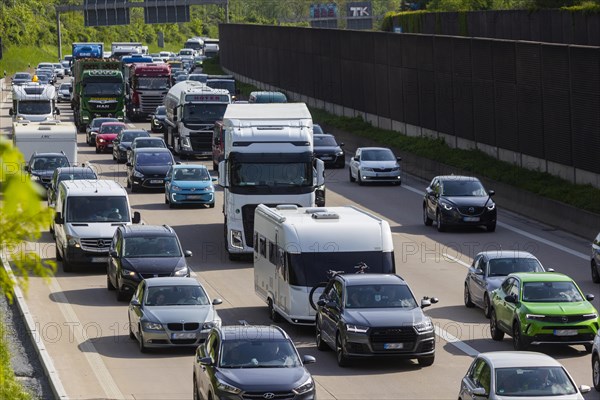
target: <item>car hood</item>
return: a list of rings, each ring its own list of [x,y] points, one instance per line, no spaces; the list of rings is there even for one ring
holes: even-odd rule
[[[186,264],[182,255],[177,257],[149,257],[127,258],[122,259],[122,268],[134,270],[139,273],[154,273],[158,274],[171,273],[178,267],[185,266]]]
[[[294,368],[235,368],[231,369],[225,368],[219,368],[217,372],[217,378],[223,378],[233,385],[245,391],[251,392],[254,391],[284,392],[290,391],[304,382],[304,379],[308,378],[308,373],[304,367],[296,367]]]
[[[139,172],[145,175],[157,175],[166,176],[166,175],[168,171],[171,166],[169,165],[155,165],[141,166],[137,165],[135,169]]]
[[[130,147],[131,147],[132,142],[120,142],[118,146],[126,149]]]
[[[208,181],[189,181],[175,180],[171,183],[183,189],[192,189],[190,188],[203,189],[212,186],[212,182]]]
[[[97,138],[100,138],[105,140],[110,141],[114,140],[117,136],[117,134],[113,133],[104,133],[100,134],[97,134]]]
[[[394,168],[399,166],[397,162],[395,161],[361,161],[360,164],[361,167],[372,168]]]
[[[489,196],[442,196],[443,199],[454,204],[455,205],[460,207],[462,206],[466,206],[483,207],[491,200]]]
[[[102,238],[109,241],[111,240],[118,226],[125,224],[120,223],[98,222],[89,223],[80,222],[69,222],[72,231],[74,236],[81,238]]]
[[[176,306],[146,306],[145,310],[147,314],[147,318],[156,322],[160,322],[164,324],[174,322],[178,323],[185,322],[197,322],[201,323],[214,320],[216,316],[211,305],[180,305]]]
[[[548,303],[542,303],[524,302],[528,311],[538,314],[547,315],[561,315],[586,314],[597,313],[597,312],[593,305],[587,301],[583,301],[581,302]]]
[[[378,327],[387,327],[395,325],[400,325],[404,326],[419,323],[424,320],[424,315],[421,309],[417,307],[413,309],[390,308],[348,309],[345,310],[346,318],[346,323],[354,324],[363,326]]]
[[[317,154],[329,153],[336,152],[340,152],[341,150],[342,149],[338,146],[321,146],[317,147],[314,147],[314,153]]]

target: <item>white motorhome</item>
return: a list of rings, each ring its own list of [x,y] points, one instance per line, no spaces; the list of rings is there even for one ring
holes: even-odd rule
[[[196,55],[203,55],[204,41],[202,38],[196,37],[192,37],[194,38],[190,38],[184,43],[184,48],[188,49],[192,49],[195,51]]]
[[[110,180],[75,180],[71,181],[63,181],[59,184],[55,207],[56,212],[53,224],[56,246],[56,260],[62,262],[64,272],[72,272],[77,265],[88,266],[92,264],[107,264],[109,248],[115,232],[118,226],[139,223],[141,218],[139,212],[131,212],[129,200],[126,190],[117,182]]]
[[[312,116],[304,103],[273,104],[232,104],[228,106],[222,122],[224,158],[219,164],[219,184],[224,189],[224,221],[225,245],[231,260],[237,259],[244,254],[251,254],[253,245],[252,239],[254,212],[257,205],[263,203],[273,206],[280,204],[295,204],[301,207],[310,207],[315,205],[315,189],[324,183],[324,163],[313,155],[313,129]]]
[[[231,97],[228,91],[224,89],[213,89],[200,82],[194,81],[183,81],[171,87],[164,100],[164,104],[166,108],[166,115],[165,122],[167,129],[164,137],[167,144],[172,147],[173,151],[182,158],[190,156],[201,156],[208,157],[212,156],[212,136],[215,122],[222,119],[228,106],[231,102]]]
[[[374,215],[353,206],[318,208],[300,208],[294,205],[280,205],[272,209],[261,203],[255,210],[254,233],[254,284],[256,294],[267,303],[272,319],[276,321],[280,315],[292,324],[315,324],[315,312],[309,304],[309,292],[315,285],[328,279],[327,270],[355,272],[354,267],[361,263],[367,263],[369,273],[395,273],[394,251],[391,231],[388,222]]]
[[[55,118],[55,116],[60,114],[60,110],[55,106],[56,94],[56,88],[52,85],[46,85],[35,82],[31,82],[23,85],[14,85],[12,91],[13,107],[9,109],[9,113],[13,118],[13,120],[26,120],[34,122]]]
[[[72,166],[77,166],[77,130],[74,122],[68,122],[52,120],[39,122],[24,121],[13,122],[13,144],[20,150],[24,157],[25,161],[29,160],[34,152],[43,153],[53,152],[57,153],[64,152]]]

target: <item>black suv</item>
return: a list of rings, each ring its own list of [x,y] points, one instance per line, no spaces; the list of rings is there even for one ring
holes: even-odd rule
[[[193,256],[190,250],[183,251],[177,235],[173,229],[167,225],[122,225],[117,228],[113,237],[109,250],[109,255],[107,269],[107,290],[117,290],[117,299],[121,301],[128,299],[136,289],[139,283],[145,278],[174,276],[179,277],[190,277],[190,270],[184,258]]]
[[[314,146],[314,155],[323,161],[326,166],[330,166],[336,168],[345,168],[345,153],[343,149],[344,143],[340,143],[338,144],[334,136],[330,134],[313,134]]]
[[[496,193],[492,190],[487,191],[476,177],[447,175],[434,177],[426,190],[423,202],[423,221],[426,226],[431,226],[435,219],[438,231],[445,231],[447,227],[460,225],[473,226],[486,226],[488,233],[496,230],[497,212],[496,203],[490,198]]]
[[[311,400],[316,398],[315,383],[310,373],[303,365],[316,362],[314,357],[306,355],[301,359],[293,342],[283,329],[276,326],[259,326],[239,325],[217,327],[212,329],[205,342],[197,348],[193,371],[193,381],[194,399],[280,399]]]
[[[64,152],[58,153],[42,153],[34,152],[29,161],[26,167],[26,171],[29,173],[32,180],[47,189],[49,188],[54,171],[58,168],[65,167],[69,167],[70,163]]]
[[[408,285],[401,277],[391,274],[341,274],[333,275],[317,303],[316,330],[316,342],[318,350],[326,350],[329,346],[336,351],[338,365],[347,366],[352,358],[377,357],[385,357],[416,358],[420,365],[427,366],[434,363],[435,343],[434,327],[430,318],[423,313],[422,309],[436,303],[437,299],[424,297],[419,305]]]

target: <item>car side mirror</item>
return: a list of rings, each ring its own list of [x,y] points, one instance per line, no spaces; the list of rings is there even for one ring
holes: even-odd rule
[[[58,212],[55,214],[54,221],[57,224],[62,224],[64,223],[64,219],[61,212]]]
[[[579,390],[583,395],[583,393],[587,393],[591,391],[591,387],[586,385],[581,385],[579,386]]]
[[[507,302],[512,303],[516,303],[517,301],[516,297],[513,295],[508,295],[503,299]]]
[[[495,195],[495,191],[493,190],[489,190],[488,192],[489,196],[491,196]]]
[[[215,177],[211,177],[211,182],[216,182],[218,179]]]
[[[187,250],[184,251],[184,256],[187,257],[192,257],[193,253],[191,252],[193,251]]]
[[[178,161],[174,164],[179,165],[181,165],[181,163],[182,162]]]
[[[312,356],[308,355],[304,355],[302,360],[303,362],[303,364],[311,364],[316,362],[316,358]]]
[[[138,224],[141,222],[141,214],[137,211],[133,213],[135,214],[134,215],[131,223]]]
[[[435,297],[432,297],[424,296],[421,301],[421,308],[425,308],[437,303],[438,303],[439,300]]]
[[[396,157],[397,162],[398,162],[402,161],[402,157]]]
[[[342,142],[337,145],[340,147],[344,147],[345,145],[346,144]]]
[[[355,156],[351,158],[353,159],[351,160],[357,161],[361,161],[358,159],[360,158]]]
[[[553,268],[549,268],[545,271],[550,272],[555,272],[555,269]]]
[[[113,249],[114,250],[110,250],[109,255],[112,257],[118,257],[118,253],[117,251]]]
[[[327,304],[327,300],[323,299],[319,299],[317,302],[317,305],[321,307],[325,306]]]
[[[133,164],[129,161],[127,161],[126,164],[126,166],[131,167],[132,165]]]
[[[136,298],[132,298],[130,302],[130,305],[135,307],[139,307],[141,305],[138,299]]]
[[[592,301],[596,298],[595,297],[593,294],[586,294],[585,296],[586,300],[591,302]]]
[[[213,357],[202,357],[197,360],[201,365],[211,366],[215,363],[214,362],[212,358]]]
[[[214,299],[213,298],[212,305],[218,305],[223,303],[222,299],[218,298]]]
[[[487,397],[488,393],[486,392],[485,388],[481,387],[476,387],[478,388],[474,388],[471,393],[474,395],[472,396],[481,397]]]
[[[480,269],[475,269],[474,272],[477,275],[484,275],[484,271]]]

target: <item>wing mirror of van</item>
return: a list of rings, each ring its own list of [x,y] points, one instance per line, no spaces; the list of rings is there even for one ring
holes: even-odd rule
[[[55,215],[54,220],[55,224],[62,224],[64,223],[64,219],[61,212],[57,212]]]
[[[55,113],[56,115],[60,115],[60,109],[59,108],[55,108]]]
[[[137,224],[139,224],[141,221],[141,214],[137,211],[135,211],[133,216],[132,223]]]

